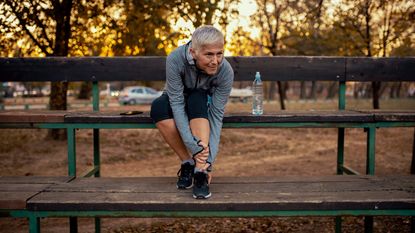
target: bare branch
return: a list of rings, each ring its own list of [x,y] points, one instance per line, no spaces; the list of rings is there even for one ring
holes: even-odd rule
[[[52,48],[53,45],[51,40],[49,38],[46,31],[46,25],[43,24],[43,23],[38,16],[39,12],[35,6],[32,6],[32,8],[34,11],[34,15],[33,20],[34,18],[37,27],[40,27],[42,34],[43,38],[47,41],[48,45],[48,47]]]
[[[32,32],[29,31],[27,27],[27,23],[25,19],[24,18],[20,16],[20,14],[16,9],[16,7],[14,7],[12,2],[8,0],[6,0],[6,4],[10,7],[13,13],[19,21],[23,30],[26,32],[31,39],[41,50],[43,52],[47,55],[52,55],[47,51],[47,47],[41,44],[39,40],[36,39]]]

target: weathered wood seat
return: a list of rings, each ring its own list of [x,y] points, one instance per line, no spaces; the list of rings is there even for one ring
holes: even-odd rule
[[[335,110],[331,111],[325,110],[327,111],[282,111],[270,113],[266,113],[260,116],[255,116],[249,113],[237,113],[225,114],[223,121],[226,127],[226,123],[267,123],[290,122],[312,122],[343,123],[347,122],[352,123],[371,123],[380,121],[399,122],[415,122],[415,111],[365,111],[343,110]],[[125,116],[121,115],[117,112],[73,112],[65,115],[65,122],[68,123],[153,123],[148,113],[145,113],[137,115]]]
[[[41,110],[43,111],[35,110],[23,110],[21,111],[0,111],[0,124],[27,123],[27,124],[40,123],[64,123],[64,117],[69,111],[55,111]]]
[[[378,111],[339,110],[327,111],[282,111],[269,113],[259,116],[255,116],[248,113],[236,113],[226,114],[223,121],[225,124],[230,123],[267,123],[290,122],[308,122],[331,123],[356,123],[391,122],[415,122],[415,111],[404,111],[400,110],[394,111]],[[121,112],[80,112],[58,111],[0,111],[0,125],[7,128],[7,125],[20,124],[53,123],[105,123],[109,124],[114,123],[132,123],[153,124],[148,112],[142,114],[126,116],[119,113]]]
[[[226,114],[223,120],[224,123],[263,123],[286,122],[373,122],[373,115],[369,113],[362,113],[354,111],[279,111],[281,112],[269,113],[259,116],[255,116],[249,113],[238,113]],[[92,112],[86,112],[82,113],[72,113],[65,115],[65,122],[70,123],[153,123],[148,113],[129,116],[122,116],[118,113]],[[415,117],[415,111],[413,113]]]
[[[192,198],[190,190],[177,190],[175,185],[176,177],[95,178],[45,177],[0,177],[0,216],[26,217],[29,219],[30,232],[40,232],[40,217],[71,217],[72,224],[76,217],[227,217],[297,216],[342,216],[346,215],[361,216],[389,215],[410,216],[415,216],[415,179],[411,176],[392,176],[385,177],[357,176],[271,177],[216,177],[215,182],[211,184],[212,197],[207,200],[197,200]]]
[[[215,216],[219,211],[226,212],[220,216],[256,216],[267,215],[272,216],[287,215],[288,211],[297,211],[296,216],[308,215],[307,211],[314,211],[315,215],[339,215],[343,214],[360,215],[406,215],[415,213],[415,179],[411,176],[378,177],[374,176],[330,176],[308,177],[292,177],[217,177],[211,185],[212,197],[207,200],[199,200],[193,199],[190,190],[177,190],[175,186],[177,178],[173,177],[98,178],[78,178],[68,183],[61,183],[50,186],[27,202],[27,209],[34,211],[46,211],[48,216],[64,215],[66,211],[79,211],[80,214],[113,216],[132,215],[144,212],[143,216],[159,215],[172,216],[180,212],[190,215],[200,212],[201,216]]]
[[[21,210],[26,209],[26,203],[28,200],[47,188],[55,184],[65,183],[70,181],[73,177],[41,177],[25,176],[19,177],[11,176],[9,177],[0,177],[0,210]]]

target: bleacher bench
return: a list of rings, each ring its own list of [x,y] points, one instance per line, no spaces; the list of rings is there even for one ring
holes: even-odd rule
[[[29,218],[31,232],[40,232],[40,217],[201,217],[249,217],[282,216],[373,216],[388,215],[415,216],[415,179],[411,176],[390,176],[386,177],[368,176],[337,176],[328,176],[302,177],[297,176],[277,177],[217,177],[210,187],[213,195],[209,200],[192,199],[191,190],[177,190],[175,185],[177,177],[93,178],[49,177],[0,177],[0,213],[6,216],[21,217]]]
[[[78,178],[68,183],[57,183],[32,192],[36,195],[21,198],[27,202],[25,208],[13,210],[0,205],[1,212],[12,216],[29,218],[30,232],[39,232],[39,217],[70,217],[71,230],[76,232],[77,226],[75,217],[120,216],[150,217],[155,216],[296,216],[323,215],[337,216],[350,215],[391,215],[414,216],[414,182],[412,177],[372,177],[359,175],[355,176],[276,178],[231,178],[217,177],[211,187],[214,196],[209,200],[193,200],[188,192],[179,192],[174,187],[175,178]],[[343,164],[344,128],[364,128],[367,133],[367,160],[366,174],[375,175],[375,133],[377,128],[388,127],[415,127],[415,111],[374,111],[346,110],[346,82],[396,82],[415,81],[415,58],[369,58],[347,57],[226,57],[234,69],[235,81],[252,81],[256,71],[260,71],[264,81],[329,81],[338,83],[338,111],[283,111],[265,114],[259,117],[244,113],[227,114],[224,119],[224,128],[312,127],[338,128],[337,174],[358,174]],[[94,168],[86,176],[100,176],[99,130],[109,128],[155,128],[148,114],[133,116],[120,116],[118,112],[99,112],[99,81],[165,81],[165,57],[126,57],[104,58],[100,57],[68,58],[48,57],[44,58],[0,58],[0,80],[14,82],[87,81],[93,84],[93,112],[0,111],[0,128],[58,128],[67,129],[68,139],[68,176],[76,176],[76,150],[75,145],[76,129],[94,129]],[[365,225],[370,232],[371,221],[368,217]],[[101,223],[96,219],[97,233]],[[1,183],[2,189],[7,189],[7,185]],[[166,196],[165,201],[159,199]]]

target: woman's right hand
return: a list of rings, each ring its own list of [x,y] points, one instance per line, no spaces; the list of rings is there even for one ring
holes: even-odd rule
[[[201,141],[197,144],[203,147],[203,150],[194,156],[196,163],[202,164],[206,164],[207,158],[208,160],[209,152],[209,146],[205,143]]]

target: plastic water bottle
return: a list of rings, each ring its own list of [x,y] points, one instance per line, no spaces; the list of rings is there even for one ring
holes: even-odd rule
[[[252,114],[255,115],[262,115],[263,113],[263,84],[260,76],[260,72],[256,72],[255,79],[253,83],[253,97]]]

